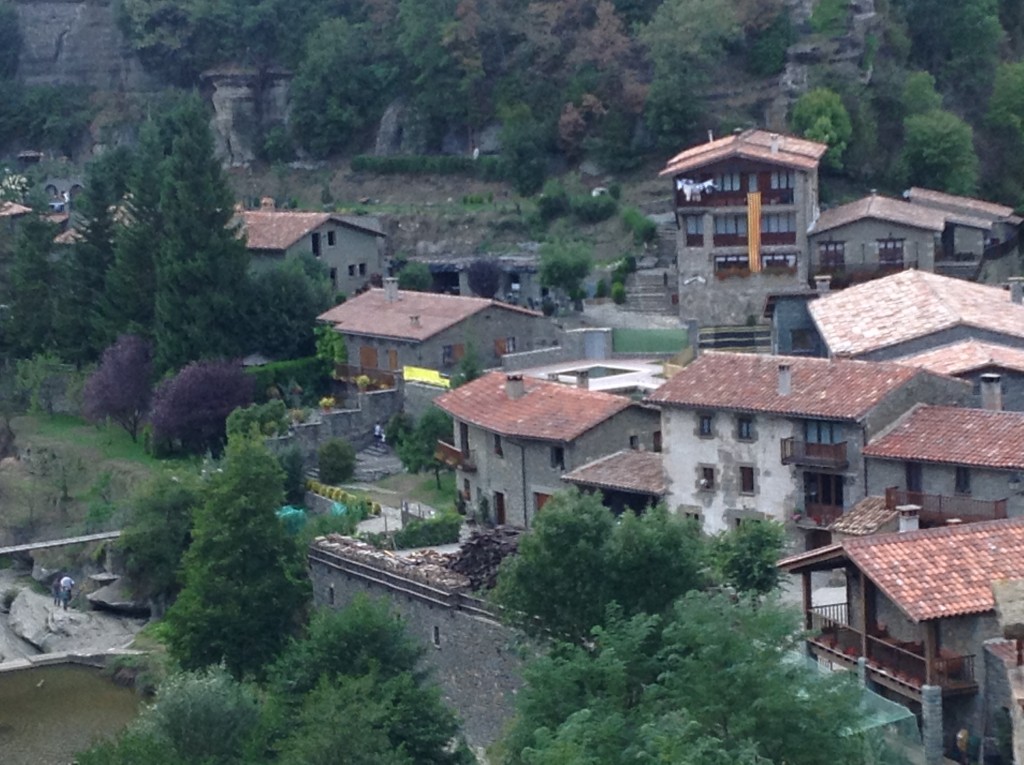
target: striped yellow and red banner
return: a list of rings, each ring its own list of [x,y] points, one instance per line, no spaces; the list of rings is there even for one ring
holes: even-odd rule
[[[761,268],[760,248],[761,244],[761,192],[750,192],[747,196],[747,215],[748,259],[751,272],[760,272]]]

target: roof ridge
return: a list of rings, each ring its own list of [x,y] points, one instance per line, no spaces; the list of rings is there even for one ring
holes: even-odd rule
[[[848,550],[863,547],[879,546],[922,539],[951,537],[966,534],[971,535],[1008,526],[1024,525],[1024,517],[1008,518],[982,521],[929,528],[903,532],[892,532],[843,541],[844,549]]]

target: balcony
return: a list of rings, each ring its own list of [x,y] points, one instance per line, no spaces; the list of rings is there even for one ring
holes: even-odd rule
[[[796,232],[761,232],[761,241],[762,245],[792,245],[796,243]]]
[[[843,513],[844,509],[842,506],[805,502],[804,507],[803,518],[796,524],[803,528],[825,528],[829,526],[839,518]]]
[[[734,247],[747,246],[748,242],[748,238],[746,234],[719,234],[715,233],[712,238],[713,247]]]
[[[781,442],[781,460],[784,465],[798,465],[831,469],[845,469],[848,465],[846,442],[831,444],[810,443],[792,438],[784,438]]]
[[[826,274],[832,277],[831,288],[839,288],[893,274],[904,270],[917,268],[917,259],[908,259],[898,263],[891,262],[872,264],[838,264],[834,262],[830,264],[822,263],[812,263],[811,274]]]
[[[477,469],[476,465],[470,454],[464,453],[453,445],[439,440],[436,447],[434,455],[435,458],[453,468],[461,470],[465,472],[475,472]]]
[[[692,195],[688,202],[685,193],[679,189],[676,193],[676,204],[677,208],[728,207],[747,207],[747,192],[723,191],[713,191],[697,195]]]
[[[806,613],[806,625],[812,634],[806,639],[811,652],[820,659],[851,669],[856,668],[859,657],[866,656],[868,679],[908,697],[920,701],[922,685],[931,684],[941,686],[944,696],[975,693],[979,689],[975,677],[973,655],[959,655],[941,648],[935,657],[926,657],[923,642],[900,641],[885,634],[871,635],[855,629],[849,623],[849,607],[847,603],[811,607]]]
[[[395,374],[389,371],[363,366],[344,364],[335,364],[334,380],[356,384],[359,377],[365,376],[369,381],[373,389],[390,389],[395,387]]]
[[[982,500],[964,496],[947,496],[908,491],[894,487],[886,488],[885,497],[886,507],[891,510],[902,505],[918,505],[921,509],[919,514],[920,524],[927,526],[941,526],[954,519],[964,523],[1001,519],[1007,518],[1007,500]]]

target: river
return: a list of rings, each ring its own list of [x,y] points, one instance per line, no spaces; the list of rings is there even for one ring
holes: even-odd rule
[[[4,765],[65,765],[73,761],[75,753],[87,748],[95,739],[117,733],[139,712],[140,698],[131,690],[117,686],[94,668],[68,664],[16,671],[0,674],[0,757]]]

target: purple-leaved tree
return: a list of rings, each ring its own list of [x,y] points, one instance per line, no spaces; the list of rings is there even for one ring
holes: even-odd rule
[[[208,450],[219,456],[226,440],[226,418],[236,407],[248,405],[252,400],[252,378],[246,374],[238,363],[229,361],[200,361],[190,363],[158,387],[155,394],[150,419],[155,440],[170,447],[192,453],[200,453]]]
[[[142,422],[148,411],[152,393],[152,346],[147,340],[136,335],[124,334],[103,352],[99,367],[88,379],[83,390],[83,412],[86,418],[94,422],[110,419],[124,428],[135,442]]]

